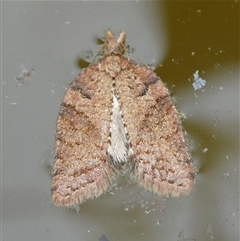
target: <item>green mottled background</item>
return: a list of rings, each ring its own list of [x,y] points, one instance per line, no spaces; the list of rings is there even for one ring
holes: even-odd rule
[[[239,233],[239,1],[227,1],[84,1],[2,1],[2,152],[1,185],[2,223],[1,240],[19,240],[98,241],[103,234],[108,241],[176,241],[227,241],[239,241]],[[75,78],[90,50],[97,54],[99,47],[96,43],[96,38],[101,38],[106,30],[110,30],[117,34],[123,29],[127,35],[127,42],[135,50],[130,57],[139,63],[152,65],[157,73],[168,86],[176,102],[178,109],[187,116],[183,123],[194,161],[199,173],[191,196],[177,199],[169,198],[165,199],[144,191],[136,185],[128,185],[123,179],[111,192],[97,199],[89,201],[82,205],[80,212],[55,207],[51,202],[51,164],[54,158],[53,154],[55,123],[66,86]],[[192,74],[197,70],[208,83],[201,89],[195,92],[192,85]],[[19,83],[15,78],[20,77],[24,67],[28,70],[35,69],[30,77],[21,79],[23,83]]]

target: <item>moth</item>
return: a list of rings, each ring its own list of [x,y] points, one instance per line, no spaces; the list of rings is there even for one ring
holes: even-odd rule
[[[191,192],[194,181],[194,168],[189,151],[184,139],[178,111],[174,105],[168,90],[158,76],[147,67],[135,63],[129,60],[125,43],[126,34],[122,31],[116,40],[111,32],[107,31],[105,41],[100,52],[100,59],[91,64],[88,68],[82,70],[69,86],[63,99],[57,122],[55,148],[56,156],[53,170],[52,189],[52,202],[58,206],[73,207],[82,203],[88,199],[98,197],[106,191],[119,174],[125,175],[130,173],[131,177],[143,188],[159,195],[178,197],[182,195],[187,195]]]

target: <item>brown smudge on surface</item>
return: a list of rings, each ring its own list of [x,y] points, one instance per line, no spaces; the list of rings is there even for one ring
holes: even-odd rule
[[[119,37],[116,41],[109,30],[106,34],[106,39],[101,52],[102,58],[96,63],[83,70],[70,85],[64,97],[57,122],[55,149],[56,153],[52,184],[52,202],[58,206],[72,207],[80,204],[88,199],[97,197],[104,193],[119,173],[125,168],[129,168],[132,175],[142,187],[160,195],[177,197],[181,195],[187,195],[192,191],[194,168],[191,162],[191,158],[185,143],[179,118],[179,114],[174,105],[167,89],[159,78],[147,67],[133,63],[124,57],[125,47],[125,33],[121,32]],[[114,97],[117,101],[119,108],[114,107]],[[115,111],[120,111],[118,115],[114,115]]]

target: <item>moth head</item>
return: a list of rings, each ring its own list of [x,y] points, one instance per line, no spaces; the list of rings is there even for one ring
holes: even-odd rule
[[[113,37],[113,35],[111,31],[107,31],[106,34],[106,40],[103,45],[103,55],[123,55],[125,51],[126,47],[125,46],[125,40],[126,36],[125,32],[122,31],[119,36],[117,40]]]

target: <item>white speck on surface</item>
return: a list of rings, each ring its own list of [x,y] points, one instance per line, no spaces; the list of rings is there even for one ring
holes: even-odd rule
[[[161,220],[157,220],[156,222],[157,226],[160,226],[161,224]]]
[[[226,172],[226,173],[223,174],[224,179],[225,178],[227,178],[231,175],[230,174]]]
[[[204,153],[206,153],[208,150],[208,148],[205,148],[201,151]]]
[[[209,236],[210,240],[213,241],[214,240],[213,229],[212,225],[208,225],[207,231],[206,232]]]
[[[199,77],[199,72],[197,69],[195,73],[193,73],[193,81],[194,81],[192,85],[193,85],[194,89],[194,90],[198,90],[202,88],[204,85],[205,87],[206,82],[205,80]]]
[[[148,210],[150,211],[145,211],[146,214],[152,213],[150,212],[153,210]]]
[[[218,68],[222,65],[219,63],[215,63],[214,66],[216,68]]]
[[[220,86],[219,89],[219,91],[222,91],[224,89],[223,86]]]
[[[10,102],[10,105],[15,105],[13,106],[17,105],[17,102]]]

